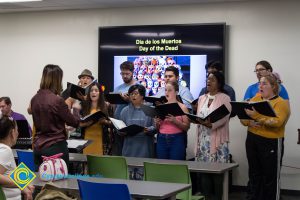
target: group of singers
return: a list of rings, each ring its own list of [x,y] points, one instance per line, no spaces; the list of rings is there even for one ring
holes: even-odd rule
[[[97,82],[92,82],[94,78],[90,70],[85,69],[78,77],[80,87],[89,86],[87,96],[81,95],[81,101],[70,98],[65,100],[61,97],[63,72],[59,65],[45,65],[43,72],[39,92],[31,99],[29,111],[32,115],[35,132],[33,142],[34,160],[37,168],[42,162],[41,156],[49,156],[59,153],[63,153],[63,159],[69,164],[67,141],[68,135],[67,131],[72,132],[72,128],[80,128],[82,137],[93,141],[91,145],[84,149],[84,154],[91,154],[102,155],[108,152],[117,155],[136,157],[154,157],[165,159],[186,160],[187,134],[191,123],[197,124],[195,151],[195,161],[229,163],[229,121],[234,115],[230,114],[211,124],[210,119],[204,120],[190,121],[186,115],[179,116],[167,115],[164,119],[148,117],[142,110],[141,106],[144,102],[146,91],[145,87],[137,82],[133,77],[134,66],[132,62],[126,61],[120,65],[121,76],[124,83],[115,88],[114,92],[119,92],[127,104],[112,105],[105,101],[104,93],[105,87]],[[276,114],[276,117],[263,116],[254,109],[246,109],[247,114],[252,120],[241,120],[241,124],[248,127],[246,143],[246,150],[249,167],[249,178],[247,196],[248,200],[279,199],[280,195],[279,181],[281,164],[283,153],[283,145],[285,126],[289,118],[290,110],[287,93],[278,77],[273,74],[271,65],[266,61],[259,61],[254,68],[259,82],[249,86],[245,95],[245,100],[254,102],[261,101],[269,101]],[[225,105],[227,109],[231,111],[230,101],[235,101],[235,93],[231,86],[225,84],[225,80],[220,62],[213,61],[206,64],[207,78],[206,87],[202,89],[195,107],[185,100],[194,100],[188,88],[178,84],[179,72],[175,66],[166,67],[164,77],[166,85],[155,96],[166,96],[167,103],[178,103],[183,112],[195,112],[199,116],[203,118],[219,107]],[[12,192],[10,180],[2,179],[2,177],[10,173],[16,165],[7,164],[7,158],[12,159],[10,154],[11,148],[16,142],[17,128],[15,122],[10,120],[8,115],[2,114],[0,118],[0,154],[8,157],[0,156],[0,183],[3,187],[4,193],[10,196],[21,194]],[[127,136],[113,129],[111,121],[107,118],[100,119],[97,123],[81,122],[80,118],[100,110],[107,115],[124,121],[126,125],[136,124],[145,127],[143,131],[133,136]],[[222,177],[202,174],[200,179],[202,191],[208,199],[222,199]],[[183,104],[178,100],[177,95],[182,96]],[[30,187],[25,193],[30,196]],[[108,141],[103,138],[110,138]],[[110,152],[106,150],[112,148]]]

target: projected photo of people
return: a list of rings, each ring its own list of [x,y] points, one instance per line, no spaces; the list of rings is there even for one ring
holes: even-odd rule
[[[166,55],[162,56],[152,55],[150,56],[115,56],[114,60],[115,70],[117,70],[118,63],[120,63],[126,60],[134,63],[134,69],[133,78],[137,80],[141,84],[145,86],[146,90],[146,95],[149,96],[155,95],[159,90],[165,87],[165,83],[164,78],[165,69],[169,66],[173,66],[179,69],[179,84],[185,87],[189,87],[193,95],[197,96],[199,93],[202,86],[205,86],[205,71],[206,55]],[[120,79],[119,76],[115,76],[115,85],[117,85],[116,80]],[[192,71],[196,76],[191,75]]]

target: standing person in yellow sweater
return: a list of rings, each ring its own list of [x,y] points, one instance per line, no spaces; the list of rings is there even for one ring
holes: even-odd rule
[[[249,168],[249,179],[247,193],[247,200],[279,200],[280,196],[280,186],[279,188],[281,163],[283,154],[283,145],[285,126],[289,118],[290,112],[289,102],[278,96],[279,86],[277,79],[273,74],[264,76],[260,79],[259,88],[260,95],[255,96],[249,100],[254,102],[263,101],[269,101],[276,114],[277,117],[270,117],[262,115],[253,108],[253,110],[247,109],[244,111],[254,120],[240,120],[243,125],[248,126],[248,132],[246,142],[246,151]]]
[[[86,154],[90,154],[103,155],[103,125],[109,125],[112,123],[108,120],[104,119],[100,119],[96,124],[95,122],[92,126],[85,127],[84,134],[84,139],[88,140],[92,140],[92,143],[84,149],[83,153]],[[82,112],[83,116],[84,116],[95,113],[95,112],[100,110],[106,114],[107,115],[108,113],[107,106],[104,99],[104,88],[99,83],[95,82],[91,86],[88,92],[87,99],[86,101],[83,101],[82,108]]]

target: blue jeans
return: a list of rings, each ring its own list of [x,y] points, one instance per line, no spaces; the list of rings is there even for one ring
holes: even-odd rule
[[[162,159],[184,160],[186,159],[186,133],[168,134],[163,134],[159,133],[157,137],[157,144],[156,148],[157,152],[157,158]]]

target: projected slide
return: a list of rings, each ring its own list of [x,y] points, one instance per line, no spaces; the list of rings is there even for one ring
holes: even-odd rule
[[[164,88],[165,86],[164,76],[165,70],[168,66],[173,66],[179,69],[179,84],[185,87],[189,87],[191,92],[194,97],[198,97],[200,91],[205,85],[205,80],[206,76],[205,65],[207,61],[207,55],[166,55],[158,56],[160,55],[142,56],[139,55],[135,56],[114,56],[114,87],[115,87],[123,83],[120,74],[120,64],[125,61],[130,61],[134,63],[134,71],[133,78],[146,87],[146,95],[155,95],[159,90]]]

